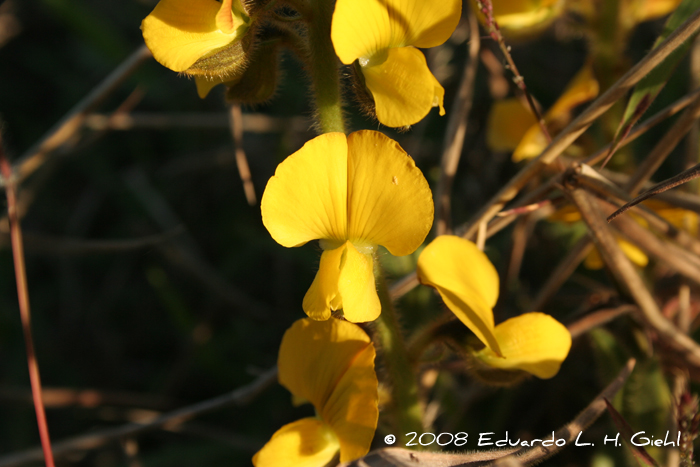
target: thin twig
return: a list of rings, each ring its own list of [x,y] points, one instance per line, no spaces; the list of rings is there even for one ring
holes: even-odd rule
[[[640,80],[659,64],[674,50],[697,31],[700,27],[700,9],[678,28],[663,42],[648,54],[603,94],[591,104],[572,122],[561,132],[554,139],[542,153],[527,165],[487,202],[484,206],[472,219],[464,236],[468,238],[472,238],[481,222],[490,220],[494,216],[503,208],[506,203],[513,199],[528,182],[545,167],[551,163],[567,148],[601,115],[623,96]]]
[[[136,50],[83,99],[77,104],[33,146],[19,158],[15,164],[17,176],[21,179],[25,178],[41,166],[50,153],[60,147],[72,137],[81,127],[87,115],[91,112],[148,58],[152,56],[148,48],[144,45]],[[5,183],[4,179],[0,180],[0,184]]]
[[[642,123],[638,125],[624,138],[620,142],[618,148],[621,148],[632,142],[652,128],[685,108],[694,101],[700,94],[700,87],[692,92],[684,96],[647,119]],[[606,155],[613,143],[609,143],[595,153],[584,160],[583,163],[593,166],[602,160]]]
[[[5,156],[0,136],[0,172],[7,182],[5,188],[8,210],[8,215],[16,281],[21,321],[24,336],[31,388],[41,442],[41,451],[46,467],[54,467],[54,458],[52,452],[49,431],[41,391],[41,383],[39,370],[35,352],[31,328],[30,305],[20,222],[17,211],[16,188],[10,165]]]
[[[613,220],[633,207],[642,202],[656,195],[664,192],[683,184],[700,176],[700,164],[699,164],[684,171],[677,175],[659,183],[650,188],[634,199],[621,207],[607,218],[608,222]]]
[[[451,232],[451,191],[454,178],[456,174],[466,135],[469,114],[472,107],[475,79],[479,61],[478,56],[480,45],[479,29],[477,19],[468,9],[467,14],[469,21],[470,36],[468,42],[468,56],[465,69],[461,80],[459,90],[455,98],[454,107],[456,111],[451,112],[443,144],[444,150],[442,156],[440,177],[436,191],[436,207],[435,211],[437,219],[436,226],[438,236]]]
[[[620,316],[637,311],[639,310],[635,305],[625,304],[614,308],[599,309],[587,315],[568,325],[567,327],[573,339],[583,334],[592,329],[603,325],[611,321]]]
[[[83,451],[97,448],[107,443],[122,437],[135,435],[161,428],[170,430],[198,416],[233,405],[246,405],[277,380],[277,368],[275,367],[264,372],[252,382],[229,393],[182,408],[159,416],[153,420],[146,423],[131,423],[72,438],[55,443],[53,447],[56,456],[60,457],[75,451]],[[7,467],[16,466],[35,461],[41,458],[41,451],[37,448],[13,454],[0,458],[0,467]]]
[[[256,196],[249,166],[243,146],[243,118],[240,104],[234,104],[230,106],[230,126],[235,146],[235,158],[240,178],[243,184],[244,191],[248,204],[253,207],[256,203]]]
[[[526,86],[524,78],[519,72],[517,67],[510,53],[510,46],[506,45],[505,40],[500,30],[500,28],[493,14],[493,6],[490,0],[475,0],[479,9],[486,19],[486,26],[492,39],[497,43],[505,58],[509,68],[514,75],[513,81],[520,90],[525,96],[528,104],[538,124],[548,143],[552,140],[547,128],[546,123],[539,109]]]
[[[584,237],[579,240],[568,252],[551,273],[533,301],[530,308],[537,311],[541,311],[550,298],[554,295],[576,270],[580,264],[590,252],[593,247],[589,238]]]

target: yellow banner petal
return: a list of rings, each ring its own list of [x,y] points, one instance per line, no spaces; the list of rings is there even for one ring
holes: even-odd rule
[[[254,467],[323,467],[335,457],[340,447],[338,440],[330,426],[317,418],[305,418],[284,426],[274,434],[261,450],[256,453],[252,460]]]
[[[362,68],[365,84],[371,93],[375,103],[377,119],[383,124],[390,127],[402,127],[416,123],[425,117],[434,105],[441,104],[441,97],[445,93],[428,68],[425,58],[422,52],[412,47],[390,48],[386,53],[386,60],[376,63],[372,61]]]
[[[492,349],[496,354],[500,353],[499,344],[494,335],[494,321],[492,309],[497,300],[499,291],[499,279],[498,274],[486,255],[478,249],[474,243],[459,237],[446,235],[438,237],[425,248],[418,259],[417,272],[420,283],[436,288],[450,310],[488,347]]]
[[[241,37],[247,28],[247,17],[235,16],[231,17],[231,28],[229,32],[222,31],[217,24],[217,19],[222,4],[214,0],[161,0],[154,9],[143,21],[141,27],[145,42],[157,61],[173,71],[182,72],[186,70],[198,60],[208,54],[224,47]]]
[[[298,320],[285,332],[279,352],[278,363],[280,383],[296,396],[310,401],[320,414],[324,414],[324,407],[346,372],[350,369],[360,354],[368,347],[373,347],[367,334],[357,325],[333,318],[326,321],[316,321],[309,319]]]
[[[415,166],[415,162],[395,141],[377,131],[359,131],[348,136],[348,237],[356,246],[381,244],[386,247],[393,255],[400,256],[410,254],[422,244],[432,225],[434,207],[430,188],[421,171]]]
[[[461,14],[461,0],[445,0],[438,3],[421,0],[337,0],[332,20],[331,37],[337,54],[343,63],[348,64],[359,58],[369,59],[374,55],[391,47],[403,47],[412,45],[425,48],[440,45],[448,39],[458,24]]]
[[[373,321],[381,314],[381,307],[376,289],[373,268],[373,259],[372,254],[361,253],[348,241],[345,246],[345,251],[340,263],[340,272],[336,286],[339,293],[344,316],[349,321],[355,323]]]
[[[347,238],[347,139],[343,133],[328,133],[317,137],[307,143],[298,151],[290,156],[277,167],[275,174],[268,182],[261,201],[262,221],[275,241],[286,247],[299,246],[313,239],[333,239],[344,242]]]
[[[374,367],[375,351],[373,346],[368,346],[356,356],[347,372],[342,376],[333,393],[322,410],[322,417],[330,424],[339,440],[340,444],[340,462],[348,462],[356,459],[366,454],[369,450],[378,423],[378,383]]]
[[[543,379],[547,379],[556,375],[562,363],[567,356],[571,346],[571,336],[567,328],[550,316],[539,312],[532,312],[510,319],[496,326],[495,333],[501,349],[502,357],[497,356],[492,350],[485,348],[474,355],[492,367],[509,370],[523,370]]]

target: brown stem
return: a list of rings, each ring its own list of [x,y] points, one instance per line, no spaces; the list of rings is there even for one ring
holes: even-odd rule
[[[11,240],[21,320],[25,343],[32,394],[44,458],[46,467],[54,467],[54,461],[44,406],[42,397],[40,376],[31,330],[30,307],[21,229],[17,212],[16,191],[15,182],[10,165],[5,156],[0,139],[0,171],[6,183],[5,188],[7,200]]]

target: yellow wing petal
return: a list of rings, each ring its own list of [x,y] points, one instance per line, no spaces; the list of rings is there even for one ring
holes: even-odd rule
[[[313,239],[332,239],[343,241],[347,240],[347,139],[343,133],[326,133],[308,142],[298,151],[290,156],[277,167],[275,174],[268,182],[261,201],[261,207],[263,223],[275,241],[286,247],[299,246]]]
[[[337,54],[343,63],[348,64],[359,58],[369,58],[373,55],[388,48],[412,45],[425,48],[440,45],[448,39],[458,24],[461,14],[461,0],[446,0],[439,2],[427,2],[423,0],[337,0],[332,20],[331,37]]]
[[[307,400],[313,404],[319,413],[323,413],[323,409],[343,376],[353,364],[354,360],[368,347],[372,346],[369,337],[358,325],[332,318],[326,321],[316,321],[309,319],[298,320],[285,332],[279,352],[278,363],[280,383],[296,396]]]
[[[252,461],[255,467],[323,467],[334,458],[340,447],[338,440],[331,427],[322,421],[315,418],[305,418],[286,425],[279,429],[260,451],[255,454]]]
[[[479,358],[487,364],[496,368],[511,370],[523,370],[543,379],[551,378],[558,372],[561,364],[567,356],[571,346],[571,337],[569,331],[560,323],[550,316],[539,312],[532,312],[510,319],[496,326],[495,334],[500,346],[502,357],[497,356],[492,350],[485,348],[474,355]]]
[[[417,272],[420,282],[436,288],[450,310],[488,347],[492,349],[496,354],[500,353],[499,344],[494,335],[494,322],[492,309],[498,299],[499,285],[499,278],[495,269],[484,253],[479,250],[474,243],[459,237],[446,235],[438,237],[425,248],[418,259]]]
[[[348,200],[348,237],[356,246],[381,244],[393,254],[398,256],[410,254],[421,245],[432,225],[434,210],[431,191],[421,171],[416,167],[414,162],[396,142],[381,133],[373,131],[359,131],[348,136]]]
[[[401,127],[414,124],[426,116],[433,106],[442,106],[441,96],[444,95],[444,91],[428,68],[423,52],[411,47],[389,49],[386,53],[386,60],[376,63],[372,61],[362,68],[365,84],[371,93],[375,103],[377,119],[383,124],[390,127]]]
[[[171,70],[179,72],[185,71],[199,59],[234,42],[244,34],[248,26],[248,18],[239,12],[233,12],[227,28],[227,32],[221,31],[222,21],[217,26],[217,17],[221,18],[225,17],[222,10],[228,5],[231,9],[231,1],[220,3],[215,0],[161,0],[154,9],[143,21],[141,27],[145,42],[157,61]]]
[[[339,440],[340,444],[340,462],[349,462],[366,454],[369,450],[378,423],[378,383],[374,367],[375,352],[374,347],[370,345],[357,355],[348,370],[339,381],[333,393],[321,411],[322,417],[330,424]]]

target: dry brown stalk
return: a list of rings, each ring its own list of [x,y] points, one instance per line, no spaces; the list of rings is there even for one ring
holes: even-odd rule
[[[467,10],[470,34],[468,42],[468,57],[466,65],[455,100],[453,107],[456,111],[451,112],[449,119],[444,142],[444,148],[441,161],[441,170],[435,196],[436,206],[435,210],[437,235],[442,235],[451,231],[451,191],[454,178],[457,170],[465,139],[469,115],[473,99],[474,84],[479,61],[478,57],[480,46],[479,28],[475,15]]]
[[[235,145],[235,157],[236,163],[241,180],[243,184],[245,196],[247,201],[250,206],[256,205],[256,196],[250,170],[243,146],[243,119],[241,107],[238,103],[230,106],[230,125],[231,131]]]
[[[615,238],[592,196],[581,188],[572,188],[566,187],[566,191],[578,209],[584,221],[588,226],[594,242],[604,262],[608,267],[619,284],[625,291],[638,305],[641,313],[645,320],[669,346],[682,354],[687,364],[695,368],[700,367],[700,347],[697,343],[681,332],[667,319],[662,315],[654,299],[635,268],[620,248]]]

